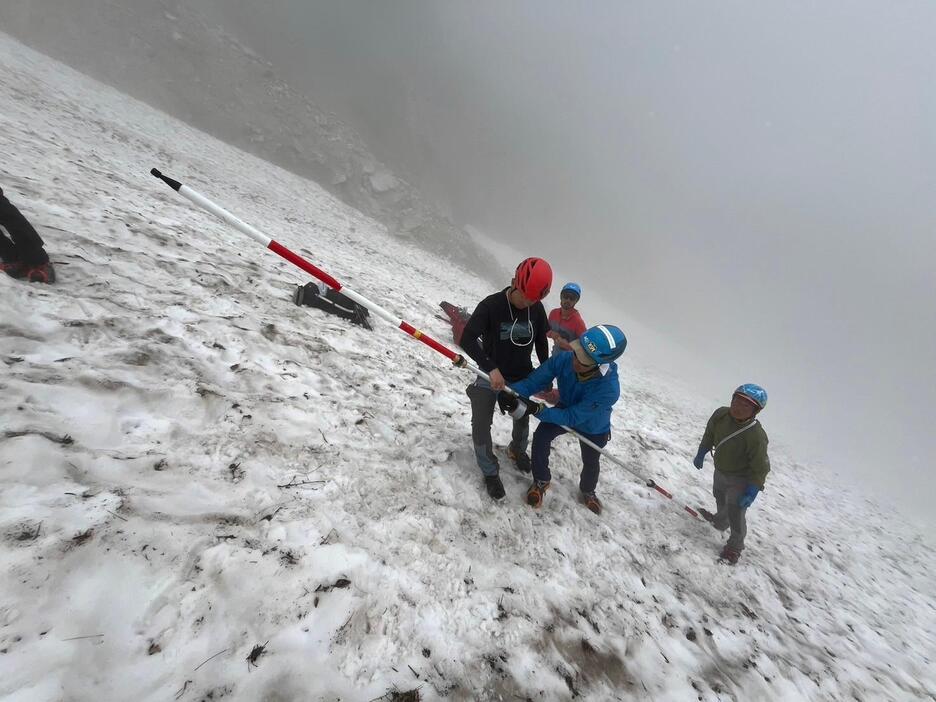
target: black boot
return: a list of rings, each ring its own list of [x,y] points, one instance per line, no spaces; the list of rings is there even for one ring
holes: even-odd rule
[[[492,476],[485,476],[485,483],[487,491],[490,497],[496,500],[500,500],[504,498],[506,494],[503,484],[498,475],[494,475]]]
[[[26,271],[26,267],[20,262],[0,263],[0,271],[2,271],[12,278],[19,279],[24,278]]]
[[[532,469],[531,460],[528,454],[523,451],[515,451],[512,446],[508,446],[508,457],[513,460],[517,469],[525,473],[531,473]]]

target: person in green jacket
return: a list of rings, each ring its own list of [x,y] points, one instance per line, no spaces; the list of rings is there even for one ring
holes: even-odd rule
[[[720,555],[720,559],[732,565],[737,562],[743,549],[746,532],[746,510],[753,502],[759,492],[764,490],[766,477],[771,468],[767,452],[768,438],[756,416],[767,404],[767,392],[756,384],[743,384],[734,391],[730,407],[718,408],[710,418],[693,463],[697,469],[702,469],[706,453],[712,452],[715,464],[713,489],[717,510],[714,514],[702,508],[698,512],[720,532],[730,528],[730,536]]]

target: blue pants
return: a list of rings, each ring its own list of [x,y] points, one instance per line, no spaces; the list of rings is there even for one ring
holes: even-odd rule
[[[533,434],[531,456],[533,479],[540,481],[550,481],[549,459],[552,441],[567,431],[559,425],[541,421]],[[584,443],[580,442],[583,465],[579,486],[581,491],[585,493],[594,492],[598,481],[600,453]],[[584,437],[600,447],[604,447],[611,438],[610,432],[603,434],[587,434],[578,432]]]

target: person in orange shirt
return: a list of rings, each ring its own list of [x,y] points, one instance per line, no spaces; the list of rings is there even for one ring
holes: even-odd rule
[[[560,307],[553,309],[548,316],[549,330],[546,336],[554,341],[551,356],[555,356],[562,351],[571,350],[571,342],[579,338],[587,329],[583,319],[575,307],[581,295],[581,287],[576,283],[570,282],[563,287],[560,293]],[[539,399],[553,405],[559,401],[559,393],[557,389],[551,388],[538,395],[535,399]]]
[[[582,317],[575,307],[581,296],[581,288],[578,284],[570,282],[563,287],[560,293],[560,307],[553,309],[548,316],[550,330],[546,335],[554,341],[551,355],[555,355],[561,351],[571,350],[570,342],[579,338],[588,329]]]

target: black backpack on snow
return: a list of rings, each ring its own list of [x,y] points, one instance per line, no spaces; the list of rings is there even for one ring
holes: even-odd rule
[[[293,300],[296,305],[314,307],[348,320],[371,331],[372,329],[369,319],[369,310],[341,293],[324,285],[310,282],[304,285],[298,285],[294,295]]]

